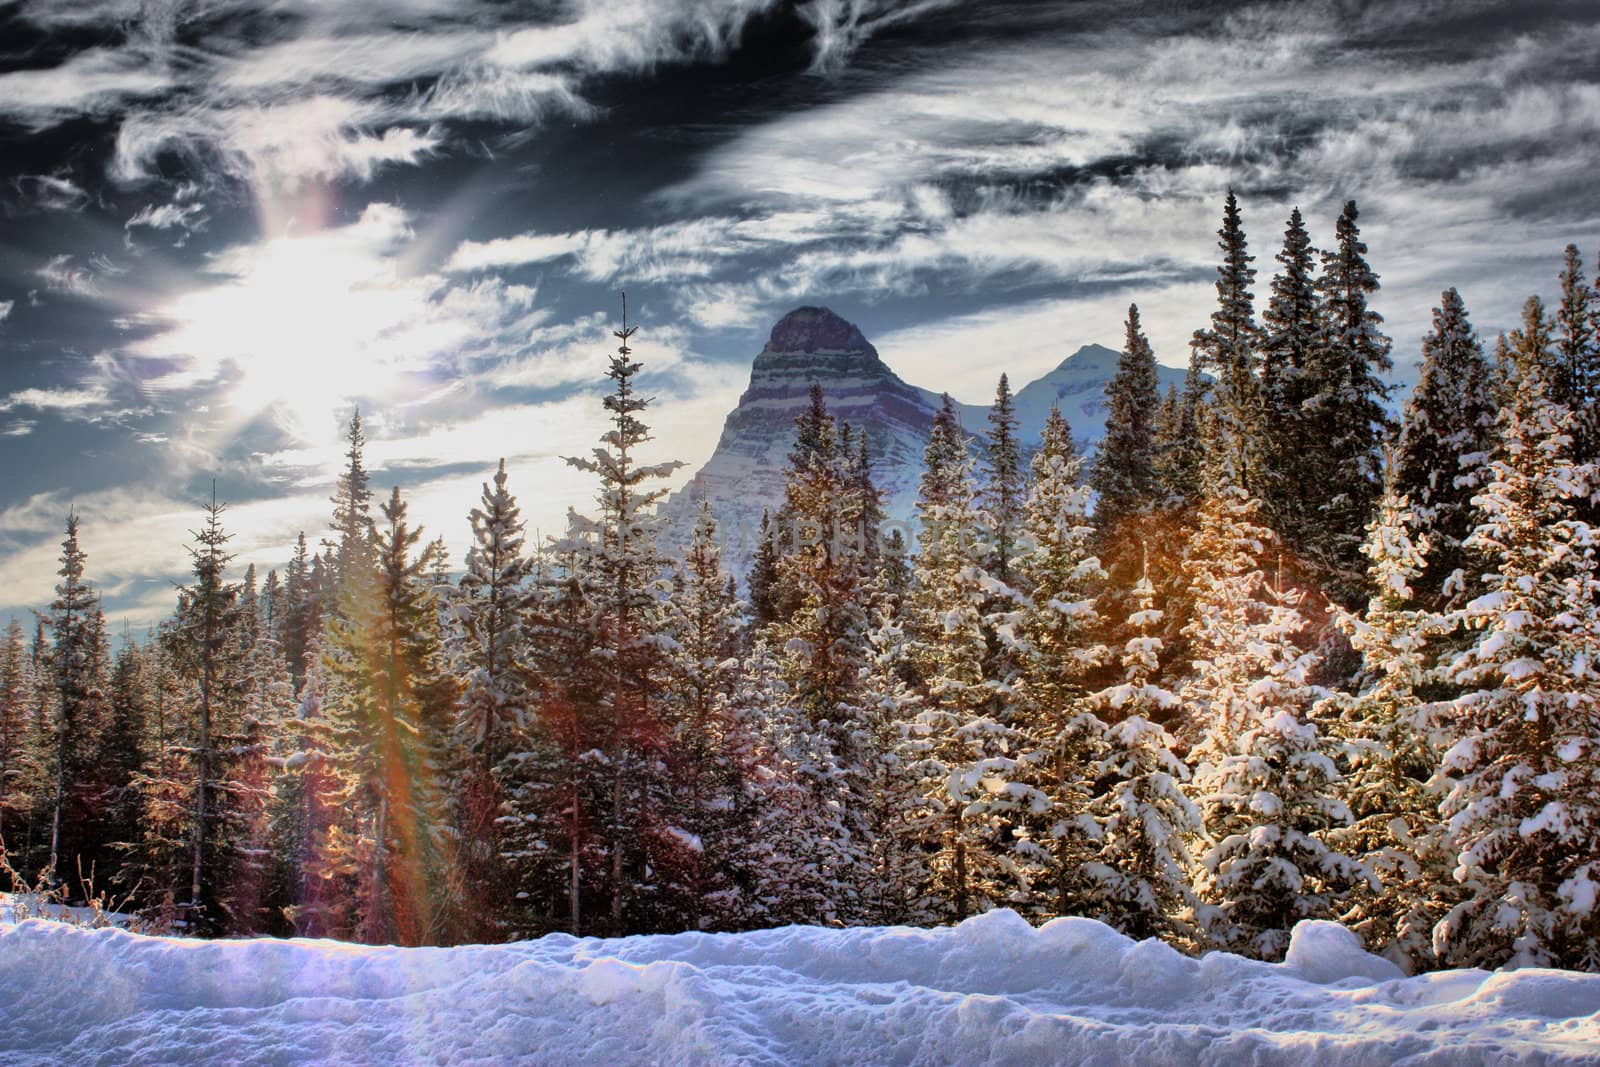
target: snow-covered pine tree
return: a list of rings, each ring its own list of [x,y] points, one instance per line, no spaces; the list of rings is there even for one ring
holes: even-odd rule
[[[1551,371],[1547,384],[1553,399],[1567,408],[1574,418],[1568,432],[1571,441],[1569,447],[1573,460],[1580,465],[1600,462],[1600,299],[1583,275],[1583,265],[1576,246],[1567,245],[1561,278],[1561,301],[1555,313]],[[1574,502],[1580,517],[1592,525],[1600,523],[1600,495],[1592,494],[1590,499]]]
[[[589,458],[571,457],[566,462],[598,478],[600,515],[580,527],[592,537],[595,623],[608,672],[599,697],[610,724],[604,750],[610,776],[610,804],[607,829],[609,856],[609,920],[614,934],[627,930],[631,898],[648,883],[647,860],[640,846],[660,829],[652,805],[660,736],[656,713],[660,664],[658,583],[664,566],[657,545],[661,521],[653,511],[668,490],[658,485],[682,464],[676,461],[648,465],[638,461],[637,451],[653,438],[640,417],[650,401],[636,392],[635,379],[643,365],[632,358],[631,341],[638,327],[628,325],[625,304],[621,329],[614,331],[619,343],[606,371],[613,388],[602,401],[611,425]]]
[[[1405,405],[1396,461],[1394,494],[1406,500],[1426,547],[1419,573],[1410,577],[1419,606],[1439,611],[1465,591],[1471,569],[1462,545],[1478,520],[1471,499],[1478,492],[1493,443],[1497,407],[1492,380],[1494,371],[1486,359],[1458,291],[1446,289],[1433,313],[1433,327],[1422,341],[1423,358],[1418,383]]]
[[[0,647],[0,848],[15,849],[18,844],[19,815],[26,817],[20,801],[27,796],[19,787],[25,782],[32,698],[25,633],[19,620],[13,618],[7,625]]]
[[[997,385],[995,399],[988,415],[989,432],[983,454],[983,486],[979,500],[992,525],[993,551],[988,560],[988,570],[1001,583],[1009,582],[1011,562],[1015,552],[1027,488],[1012,392],[1006,375],[1002,374]]]
[[[79,545],[77,515],[68,514],[55,598],[46,621],[53,639],[48,655],[53,704],[44,727],[49,747],[49,782],[39,798],[44,804],[48,849],[43,867],[49,879],[61,881],[67,872],[77,872],[77,860],[94,813],[86,808],[85,783],[103,696],[101,677],[104,662],[101,630],[97,623],[98,598],[83,576],[87,557]]]
[[[1320,692],[1308,679],[1316,658],[1295,644],[1306,625],[1298,606],[1302,596],[1266,580],[1261,564],[1278,546],[1274,534],[1260,523],[1260,503],[1246,493],[1222,452],[1212,469],[1210,497],[1202,507],[1188,565],[1194,584],[1194,614],[1188,626],[1194,657],[1193,672],[1182,693],[1194,775],[1190,787],[1204,820],[1206,845],[1195,873],[1198,893],[1209,906],[1199,916],[1211,940],[1218,945],[1269,960],[1283,955],[1292,927],[1299,919],[1331,916],[1341,893],[1367,874],[1359,864],[1328,846],[1324,832],[1348,821],[1349,811],[1334,793],[1339,774],[1309,713]]]
[[[396,488],[381,509],[384,520],[372,543],[374,567],[369,576],[347,578],[338,611],[326,637],[321,666],[328,676],[321,696],[323,718],[314,734],[329,771],[327,808],[339,815],[320,840],[319,872],[322,878],[341,880],[353,904],[346,932],[370,943],[421,944],[433,939],[451,904],[439,887],[445,869],[442,805],[432,744],[450,703],[437,672],[438,620],[428,579],[432,552],[418,549],[422,531],[409,525],[406,506]]]
[[[846,832],[825,838],[832,852],[823,859],[830,882],[857,886],[866,873],[863,851],[868,842],[860,772],[865,758],[860,743],[871,574],[866,526],[877,492],[857,469],[857,453],[849,449],[824,403],[820,389],[813,386],[809,406],[796,421],[797,444],[790,454],[780,527],[792,539],[778,566],[780,595],[775,599],[781,614],[768,633],[771,649],[780,656],[786,702],[806,715],[809,725],[796,729],[794,743],[807,750],[804,758],[796,757],[806,783],[821,790],[815,803],[836,807]]]
[[[1308,430],[1304,405],[1308,397],[1308,370],[1315,358],[1321,322],[1321,308],[1315,284],[1316,253],[1298,207],[1294,207],[1287,223],[1282,250],[1275,257],[1280,269],[1271,282],[1268,303],[1263,315],[1262,376],[1263,401],[1270,430],[1266,444],[1269,471],[1263,481],[1262,498],[1265,515],[1291,544],[1297,544],[1309,536],[1316,519],[1303,505],[1321,493],[1316,485],[1303,484],[1309,473],[1305,459],[1314,442]]]
[[[742,778],[753,739],[740,734],[745,726],[730,707],[738,682],[738,653],[743,605],[733,596],[721,564],[716,523],[707,504],[702,503],[691,542],[675,565],[670,594],[663,607],[663,633],[668,642],[666,657],[667,694],[661,715],[666,731],[670,764],[665,833],[652,845],[652,863],[663,886],[664,904],[673,924],[690,929],[727,929],[737,924],[748,907],[749,879],[741,877],[750,830]]]
[[[533,562],[525,552],[525,535],[519,506],[509,490],[505,461],[501,459],[491,485],[483,484],[480,504],[468,514],[473,537],[451,614],[460,638],[452,668],[462,684],[454,723],[452,751],[461,754],[453,791],[457,832],[457,860],[467,902],[467,920],[485,935],[498,932],[508,906],[509,887],[499,856],[498,828],[506,790],[517,788],[515,767],[502,763],[513,743],[531,724],[535,682],[528,661],[528,614],[533,593],[529,585]]]
[[[346,466],[337,482],[334,496],[333,531],[336,540],[324,543],[325,565],[330,569],[333,582],[338,585],[349,579],[353,573],[372,564],[374,530],[371,509],[372,493],[364,459],[365,437],[360,413],[357,409],[352,415],[347,434]],[[338,595],[336,590],[333,607],[338,608]]]
[[[1096,530],[1103,557],[1109,547],[1142,544],[1143,522],[1155,506],[1159,494],[1156,425],[1161,403],[1156,357],[1143,331],[1136,303],[1128,308],[1124,343],[1113,378],[1106,388],[1107,417],[1105,430],[1088,481],[1097,496],[1094,515]],[[1127,585],[1132,586],[1139,567],[1137,552],[1121,552],[1115,560],[1133,569],[1124,575]]]
[[[780,553],[778,541],[779,535],[768,509],[763,509],[759,535],[748,574],[747,583],[752,628],[758,630],[773,623],[778,616],[776,600],[780,578],[778,568]]]
[[[1081,480],[1081,459],[1075,454],[1070,427],[1058,409],[1051,408],[1032,465],[1031,488],[1023,516],[1022,551],[1015,564],[1015,579],[1022,602],[1000,637],[1013,643],[1022,669],[1013,696],[1016,720],[1031,747],[1020,777],[1038,790],[1048,803],[1030,814],[1020,845],[1043,885],[1033,894],[1033,903],[1045,914],[1074,914],[1087,890],[1081,878],[1083,865],[1095,847],[1096,829],[1086,813],[1092,782],[1088,769],[1098,753],[1103,725],[1084,704],[1097,670],[1110,656],[1100,639],[1102,620],[1095,601],[1107,578],[1091,547],[1096,533],[1086,513],[1091,491]]]
[[[1155,635],[1162,614],[1154,607],[1156,591],[1148,576],[1142,576],[1132,590],[1134,610],[1126,622],[1131,635],[1122,649],[1122,681],[1087,696],[1085,706],[1105,724],[1097,731],[1095,760],[1082,772],[1085,781],[1099,783],[1085,810],[1094,827],[1092,858],[1084,866],[1083,911],[1136,938],[1158,937],[1187,946],[1197,942],[1194,920],[1198,902],[1189,883],[1193,857],[1188,844],[1202,832],[1200,812],[1184,792],[1189,770],[1173,750],[1174,738],[1161,723],[1178,706],[1178,696],[1156,683],[1162,641]]]
[[[304,531],[298,536],[286,574],[283,590],[283,601],[277,610],[275,620],[278,640],[291,672],[292,683],[297,694],[304,684],[307,662],[321,624],[320,596]]]
[[[1241,486],[1254,493],[1267,473],[1265,462],[1266,431],[1259,373],[1261,332],[1254,316],[1254,295],[1251,288],[1256,275],[1236,197],[1230,189],[1225,200],[1223,222],[1217,233],[1223,262],[1217,268],[1216,287],[1218,306],[1212,314],[1209,328],[1196,331],[1193,338],[1193,370],[1211,373],[1216,379],[1211,398],[1212,418],[1216,424],[1216,439],[1233,452],[1231,463]]]
[[[1301,479],[1302,491],[1314,490],[1317,496],[1304,502],[1317,510],[1306,542],[1296,546],[1318,573],[1321,592],[1348,607],[1361,601],[1365,571],[1360,553],[1367,523],[1382,489],[1382,449],[1393,428],[1386,407],[1389,390],[1383,378],[1392,368],[1390,340],[1381,332],[1382,317],[1370,307],[1369,297],[1378,290],[1378,278],[1366,261],[1367,247],[1360,237],[1356,202],[1347,201],[1336,224],[1336,248],[1323,254],[1323,269],[1317,283],[1322,302],[1322,325],[1308,370],[1304,406],[1309,480]]]
[[[1600,730],[1600,619],[1594,531],[1574,515],[1573,500],[1589,495],[1596,480],[1595,467],[1570,461],[1570,412],[1550,399],[1545,379],[1551,333],[1539,300],[1531,297],[1509,347],[1516,368],[1514,401],[1501,415],[1498,448],[1485,487],[1474,500],[1484,518],[1467,540],[1468,551],[1481,551],[1493,570],[1483,576],[1484,592],[1459,613],[1478,639],[1449,665],[1449,679],[1466,690],[1454,701],[1456,740],[1445,756],[1444,771],[1452,780],[1442,809],[1447,821],[1443,838],[1465,896],[1434,929],[1434,948],[1447,965],[1600,967]]]
[[[987,652],[982,611],[990,587],[985,565],[990,546],[980,534],[988,522],[976,503],[970,452],[952,401],[947,395],[933,423],[917,505],[922,528],[913,587],[907,599],[907,663],[916,677],[924,705],[913,727],[911,745],[924,802],[911,828],[930,854],[933,881],[927,892],[939,900],[942,913],[959,920],[990,907],[1024,900],[1030,878],[1013,837],[1024,814],[1043,812],[1047,799],[1023,781],[1027,738],[1010,722],[1011,708],[997,699],[983,672]]]
[[[1361,934],[1368,947],[1381,950],[1409,970],[1427,969],[1432,962],[1431,933],[1449,877],[1437,845],[1439,797],[1431,783],[1442,755],[1441,709],[1427,697],[1437,680],[1435,645],[1445,627],[1441,615],[1415,605],[1414,587],[1425,572],[1430,546],[1406,498],[1398,493],[1397,468],[1391,463],[1385,494],[1370,525],[1364,553],[1369,560],[1369,599],[1363,615],[1335,608],[1335,623],[1362,659],[1354,693],[1333,693],[1317,710],[1316,719],[1330,721],[1344,771],[1342,795],[1351,811],[1352,822],[1326,835],[1332,844],[1364,863],[1379,883],[1356,888],[1343,921]]]

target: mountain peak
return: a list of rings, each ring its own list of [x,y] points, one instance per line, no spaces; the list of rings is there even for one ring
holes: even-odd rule
[[[1091,343],[1082,346],[1062,361],[1052,373],[1077,371],[1086,371],[1091,368],[1098,370],[1109,368],[1114,370],[1121,356],[1119,351],[1099,344]]]
[[[826,307],[804,306],[791,311],[775,324],[766,347],[769,353],[806,353],[832,351],[872,351],[872,347],[858,328]]]

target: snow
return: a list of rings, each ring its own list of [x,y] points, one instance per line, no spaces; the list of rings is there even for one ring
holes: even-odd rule
[[[1361,951],[1353,934],[1329,922],[1300,923],[1282,965],[1217,953],[1193,960],[1156,941],[1134,942],[1090,919],[1059,919],[1036,929],[1004,909],[949,928],[778,929],[737,935],[686,934],[605,940],[557,936],[511,945],[446,949],[365,947],[318,941],[184,941],[40,921],[0,924],[0,1044],[8,1064],[161,1062],[265,1064],[302,1063],[827,1063],[1338,1064],[1586,1063],[1600,1045],[1600,976],[1548,970],[1445,972],[1404,979],[1391,964]]]

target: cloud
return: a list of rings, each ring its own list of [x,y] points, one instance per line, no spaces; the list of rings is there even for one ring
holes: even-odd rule
[[[47,211],[79,211],[88,206],[92,199],[86,191],[69,178],[53,175],[20,175],[12,179],[11,184],[23,206],[28,209]]]
[[[37,426],[37,421],[22,419],[14,419],[5,425],[5,429],[0,429],[0,436],[13,437],[20,437],[30,435]]]
[[[2,323],[9,317],[15,306],[15,301],[0,301],[0,323]]]
[[[85,387],[45,388],[30,387],[13,392],[0,401],[0,413],[22,408],[68,415],[92,412],[102,408],[109,403],[109,391],[102,385],[96,384]]]

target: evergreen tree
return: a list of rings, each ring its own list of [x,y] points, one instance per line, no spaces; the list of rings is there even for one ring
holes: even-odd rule
[[[1331,720],[1345,768],[1343,794],[1353,814],[1350,825],[1329,834],[1329,840],[1367,866],[1379,883],[1356,891],[1353,909],[1344,918],[1373,948],[1384,947],[1399,962],[1413,970],[1431,963],[1430,939],[1440,888],[1448,881],[1436,846],[1438,797],[1430,784],[1441,758],[1439,709],[1424,696],[1434,683],[1433,643],[1445,628],[1439,615],[1413,606],[1413,588],[1427,567],[1428,540],[1414,532],[1419,522],[1392,477],[1363,549],[1369,561],[1370,596],[1364,614],[1336,611],[1336,624],[1363,659],[1355,693],[1332,694],[1318,717]]]
[[[1187,945],[1195,942],[1194,917],[1198,903],[1188,881],[1193,860],[1187,843],[1202,832],[1200,813],[1183,791],[1189,769],[1173,751],[1174,737],[1160,724],[1178,704],[1178,696],[1156,683],[1161,642],[1154,634],[1161,614],[1154,606],[1156,588],[1143,576],[1132,590],[1135,609],[1127,622],[1132,634],[1122,650],[1123,680],[1088,696],[1085,706],[1106,725],[1099,730],[1099,749],[1084,778],[1104,785],[1088,803],[1086,813],[1093,827],[1093,857],[1083,870],[1087,880],[1086,911],[1134,938],[1161,937]]]
[[[780,554],[778,529],[773,525],[769,509],[763,509],[759,535],[747,580],[753,627],[758,630],[773,623],[778,616],[777,603],[779,576],[778,563]]]
[[[1486,592],[1461,609],[1461,618],[1479,636],[1449,667],[1449,679],[1466,690],[1453,702],[1458,738],[1445,756],[1445,770],[1453,780],[1444,804],[1446,846],[1465,897],[1434,930],[1434,948],[1452,966],[1532,965],[1592,969],[1600,965],[1600,936],[1593,911],[1600,889],[1600,764],[1593,740],[1600,735],[1600,691],[1592,665],[1600,660],[1600,583],[1595,570],[1592,529],[1573,514],[1572,500],[1593,490],[1595,467],[1576,464],[1569,457],[1571,413],[1550,399],[1545,379],[1550,331],[1538,299],[1532,298],[1511,344],[1516,370],[1514,402],[1502,413],[1497,453],[1477,502],[1484,519],[1467,540],[1467,549],[1481,551],[1493,569],[1482,578]]]
[[[17,815],[26,816],[22,804],[26,797],[27,764],[29,759],[29,728],[32,700],[25,635],[20,622],[14,618],[8,624],[0,644],[0,847],[16,848]]]
[[[1225,450],[1242,486],[1257,493],[1265,476],[1263,452],[1265,448],[1264,410],[1259,377],[1261,332],[1254,316],[1254,295],[1251,289],[1256,275],[1236,198],[1230,189],[1225,202],[1222,227],[1217,231],[1223,262],[1218,266],[1216,287],[1218,303],[1209,328],[1196,331],[1193,339],[1194,361],[1191,378],[1199,371],[1209,372],[1217,378],[1212,405],[1214,422],[1214,447]]]
[[[1101,546],[1136,543],[1141,537],[1140,525],[1132,522],[1148,514],[1158,499],[1156,426],[1161,402],[1155,355],[1142,330],[1137,305],[1130,305],[1125,326],[1125,341],[1114,376],[1106,389],[1107,415],[1106,428],[1089,479],[1096,494],[1095,521]]]
[[[422,530],[410,526],[397,488],[382,508],[384,523],[373,541],[375,567],[370,576],[346,582],[337,616],[329,630],[321,664],[327,676],[318,740],[330,769],[328,807],[340,816],[321,839],[320,876],[345,884],[354,912],[339,918],[357,938],[373,943],[419,944],[433,939],[449,905],[438,883],[446,866],[434,743],[451,700],[437,672],[438,621],[427,576],[433,560],[431,547],[418,551]]]
[[[1305,511],[1303,501],[1316,497],[1320,488],[1308,483],[1307,455],[1315,446],[1306,417],[1305,404],[1309,397],[1309,371],[1316,358],[1321,322],[1321,309],[1314,276],[1317,255],[1297,206],[1288,219],[1282,250],[1276,256],[1280,269],[1271,282],[1269,301],[1263,315],[1262,386],[1264,404],[1271,431],[1266,443],[1269,469],[1264,480],[1263,503],[1268,519],[1296,544],[1311,534],[1316,518]]]
[[[656,545],[660,521],[651,513],[667,490],[647,487],[669,476],[681,463],[641,464],[636,452],[652,438],[639,416],[650,402],[637,394],[634,380],[642,365],[633,359],[629,342],[638,328],[627,325],[625,308],[622,328],[614,332],[620,342],[606,372],[614,388],[603,400],[612,425],[590,458],[570,458],[568,463],[599,478],[600,517],[581,527],[594,538],[595,624],[609,673],[599,696],[611,725],[604,753],[611,779],[608,823],[610,919],[612,931],[623,932],[631,898],[646,882],[647,857],[638,847],[655,833],[650,774],[658,764],[657,679],[661,659],[656,627],[659,621],[657,590],[662,564]]]
[[[528,617],[534,595],[528,585],[534,564],[524,551],[525,536],[519,507],[507,487],[508,475],[502,458],[491,486],[483,485],[481,504],[468,515],[474,539],[453,605],[445,614],[461,635],[451,666],[462,683],[451,749],[462,760],[454,785],[460,874],[467,897],[466,914],[484,934],[492,930],[508,909],[498,837],[508,776],[516,788],[519,768],[502,763],[531,722],[536,683],[528,663]],[[436,589],[436,594],[449,595],[449,589]]]
[[[1469,565],[1463,545],[1477,520],[1472,498],[1481,486],[1482,472],[1492,447],[1497,403],[1492,392],[1492,373],[1458,292],[1452,288],[1442,293],[1440,305],[1433,312],[1433,328],[1422,340],[1423,359],[1418,383],[1405,406],[1396,459],[1394,494],[1406,500],[1428,544],[1414,584],[1414,594],[1423,606],[1439,610],[1449,598],[1447,591],[1463,587],[1464,576],[1456,573]]]
[[[51,780],[46,798],[49,814],[48,857],[44,867],[51,878],[59,879],[63,870],[76,870],[83,834],[93,815],[85,806],[86,757],[92,750],[102,692],[98,686],[101,661],[100,632],[97,625],[97,596],[84,580],[85,554],[79,546],[77,516],[70,513],[62,546],[60,578],[47,622],[53,639],[48,658],[55,699],[52,717],[46,728],[50,746]]]
[[[1011,562],[1016,550],[1022,509],[1026,496],[1026,485],[1012,392],[1006,375],[1002,374],[998,383],[994,402],[988,416],[989,434],[984,456],[984,491],[979,498],[992,524],[994,549],[989,559],[989,571],[1001,582],[1009,582]]]
[[[1009,721],[1008,709],[997,705],[983,672],[987,649],[982,625],[988,546],[975,534],[985,526],[972,483],[972,461],[951,400],[946,395],[928,443],[918,505],[922,529],[913,587],[906,606],[910,640],[906,658],[918,681],[924,706],[911,730],[914,741],[910,746],[924,802],[911,827],[931,856],[932,882],[927,891],[939,900],[945,913],[958,920],[994,905],[1022,900],[1029,878],[1011,837],[1022,814],[1042,812],[1049,802],[1022,781],[1025,738]]]
[[[716,540],[717,528],[708,506],[702,505],[692,540],[675,568],[671,594],[664,606],[663,632],[670,641],[667,666],[670,694],[663,713],[671,757],[668,831],[656,844],[653,866],[665,883],[670,913],[681,916],[689,929],[729,928],[747,911],[752,882],[745,874],[742,851],[749,838],[750,809],[742,780],[754,742],[730,707],[737,685],[741,605],[730,593]]]
[[[1378,278],[1366,261],[1366,244],[1360,240],[1356,202],[1347,202],[1336,224],[1336,247],[1323,255],[1323,272],[1317,283],[1323,307],[1322,326],[1307,377],[1305,410],[1310,480],[1301,484],[1317,492],[1314,534],[1296,548],[1311,561],[1320,575],[1323,592],[1348,606],[1360,600],[1364,573],[1360,551],[1366,527],[1382,488],[1382,448],[1392,429],[1386,407],[1388,388],[1383,378],[1392,368],[1389,339],[1381,332],[1382,317],[1370,308],[1369,297],[1378,290]]]
[[[373,521],[371,514],[371,500],[370,477],[365,467],[364,456],[365,438],[359,410],[353,413],[347,434],[346,469],[340,474],[332,501],[334,505],[333,528],[336,540],[327,546],[328,559],[324,563],[330,566],[333,579],[340,583],[349,580],[354,572],[372,564]]]
[[[1333,792],[1339,775],[1308,712],[1320,693],[1308,680],[1315,658],[1295,645],[1306,623],[1298,608],[1301,595],[1265,581],[1261,558],[1276,546],[1275,536],[1259,522],[1260,503],[1247,495],[1225,464],[1214,471],[1212,495],[1204,505],[1190,554],[1196,612],[1188,625],[1194,653],[1193,676],[1182,692],[1190,734],[1198,739],[1189,753],[1195,768],[1192,789],[1203,817],[1208,846],[1199,859],[1196,888],[1209,906],[1200,916],[1212,939],[1222,946],[1266,959],[1281,957],[1295,921],[1332,915],[1335,901],[1355,882],[1369,877],[1360,865],[1327,845],[1325,831],[1348,821],[1349,811]]]

